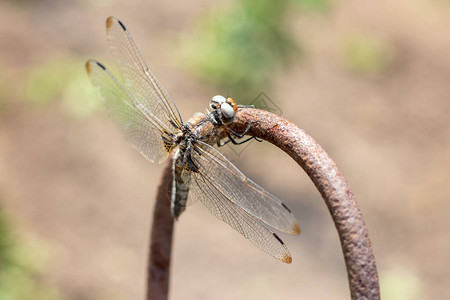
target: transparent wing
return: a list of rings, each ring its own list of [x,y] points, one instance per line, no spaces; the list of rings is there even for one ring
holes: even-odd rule
[[[104,101],[110,115],[113,120],[123,132],[129,142],[142,154],[151,161],[162,161],[166,159],[171,149],[162,141],[162,135],[167,132],[167,128],[140,104],[126,88],[101,64],[92,60],[86,61],[86,70],[94,86],[99,88],[101,97]]]
[[[286,263],[292,263],[292,258],[288,249],[278,236],[269,229],[263,222],[247,213],[243,208],[230,201],[230,196],[215,183],[212,178],[206,174],[204,169],[200,169],[197,173],[191,172],[190,190],[194,193],[195,197],[203,203],[214,216],[228,224],[252,242],[252,243],[265,252]]]
[[[249,179],[218,151],[211,146],[200,141],[197,141],[194,151],[192,151],[192,158],[195,164],[200,168],[200,172],[215,188],[223,193],[229,201],[239,206],[247,213],[258,219],[274,229],[291,234],[300,234],[300,229],[298,223],[295,217],[287,207],[277,198]]]
[[[113,17],[109,17],[106,22],[107,36],[110,50],[113,57],[123,79],[125,85],[134,97],[158,119],[166,122],[175,128],[181,127],[182,123],[181,117],[172,99],[153,74],[149,69],[133,40],[131,35],[121,21]]]

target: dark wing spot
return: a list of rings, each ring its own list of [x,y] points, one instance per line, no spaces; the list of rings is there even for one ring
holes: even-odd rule
[[[276,235],[278,234],[273,233],[274,237],[283,245],[284,245],[284,242]]]
[[[123,23],[119,20],[118,21],[118,22],[124,31],[128,31],[127,30]]]
[[[89,75],[91,72],[91,62],[92,61],[88,60],[85,65],[86,70]]]
[[[106,70],[106,67],[99,62],[96,62],[97,65],[104,70]]]
[[[287,211],[291,213],[291,211],[283,202],[282,205]]]

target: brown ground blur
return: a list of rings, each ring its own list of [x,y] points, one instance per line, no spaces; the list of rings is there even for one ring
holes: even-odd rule
[[[0,90],[0,200],[2,207],[42,261],[40,282],[55,288],[61,299],[144,299],[147,248],[154,194],[162,168],[148,162],[126,143],[103,111],[84,118],[70,116],[58,100],[44,106],[32,105],[22,98],[23,78],[32,68],[56,57],[72,57],[82,69],[86,58],[96,58],[111,65],[104,32],[104,20],[111,15],[119,16],[129,28],[152,69],[175,100],[185,120],[195,111],[203,111],[212,95],[223,93],[197,81],[179,66],[177,40],[191,31],[197,17],[220,2],[198,1],[184,2],[117,1],[99,6],[87,1],[64,4],[51,0],[36,2],[0,1]],[[335,3],[327,13],[291,12],[290,23],[306,54],[282,74],[275,75],[275,88],[267,92],[283,111],[283,115],[311,134],[328,152],[346,176],[364,213],[375,251],[384,299],[449,299],[450,265],[449,204],[450,184],[450,4],[447,0],[371,1],[350,1]],[[343,259],[335,230],[320,196],[304,173],[283,153],[270,145],[253,143],[242,155],[229,157],[250,177],[286,202],[299,219],[303,231],[299,237],[282,236],[293,256],[293,265],[285,265],[260,251],[231,229],[210,215],[200,204],[190,207],[176,225],[172,268],[171,299],[349,299]],[[389,67],[377,74],[357,73],[346,66],[340,53],[345,43],[355,36],[370,36],[389,54]],[[90,85],[87,78],[79,85]]]

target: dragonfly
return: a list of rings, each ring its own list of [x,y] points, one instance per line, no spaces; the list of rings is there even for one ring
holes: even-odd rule
[[[237,110],[244,108],[231,98],[218,95],[213,97],[209,104],[211,110],[204,113],[197,113],[184,124],[181,116],[173,100],[147,66],[130,33],[123,23],[115,17],[109,17],[106,22],[106,29],[109,48],[121,77],[117,78],[100,62],[93,60],[86,61],[86,69],[93,85],[97,88],[111,118],[134,148],[150,161],[161,163],[172,154],[173,182],[170,201],[172,215],[176,220],[186,208],[188,196],[191,193],[215,216],[230,226],[263,251],[286,263],[292,263],[292,258],[290,252],[275,230],[290,234],[300,234],[300,228],[294,215],[284,203],[248,178],[213,146],[216,144],[220,146],[230,141],[234,144],[239,144],[249,140],[241,140],[252,124],[241,135],[233,131],[228,126],[233,123]],[[221,142],[221,138],[228,137],[227,142]]]

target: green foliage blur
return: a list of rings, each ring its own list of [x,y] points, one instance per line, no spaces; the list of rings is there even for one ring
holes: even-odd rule
[[[279,66],[286,66],[294,55],[299,52],[299,47],[285,25],[286,14],[292,6],[292,1],[250,0],[233,1],[230,6],[213,10],[199,20],[194,33],[186,39],[184,46],[186,51],[184,55],[192,72],[199,77],[213,84],[231,96],[239,98],[239,102],[244,103],[251,101],[260,91],[268,89],[275,72]]]
[[[363,75],[378,75],[383,73],[390,65],[393,60],[393,51],[388,44],[379,39],[366,35],[359,34],[346,39],[341,48],[340,54],[345,67],[354,72]]]
[[[322,11],[326,10],[330,8],[332,3],[331,4],[332,0],[292,0],[291,2],[294,4],[298,5],[300,9],[311,11]]]
[[[330,4],[330,0],[283,0],[279,1],[263,0],[241,0],[211,11],[199,20],[193,34],[186,39],[184,44],[185,50],[184,58],[192,72],[199,77],[211,83],[231,96],[236,97],[240,103],[249,103],[261,91],[269,90],[276,73],[282,67],[288,66],[292,59],[301,55],[301,50],[296,38],[286,25],[289,12],[296,9],[313,10],[317,11],[327,9]]]
[[[103,107],[102,103],[98,99],[97,93],[92,86],[88,78],[84,68],[84,63],[85,59],[79,59],[68,56],[47,61],[40,65],[34,66],[27,75],[24,92],[24,99],[37,106],[45,107],[55,100],[60,101],[63,108],[67,113],[77,118],[82,118],[87,116]]]
[[[44,285],[39,279],[38,274],[40,258],[36,257],[35,249],[26,248],[24,243],[19,242],[17,237],[13,232],[11,225],[5,214],[0,207],[0,300],[49,300],[56,299],[56,293]]]

